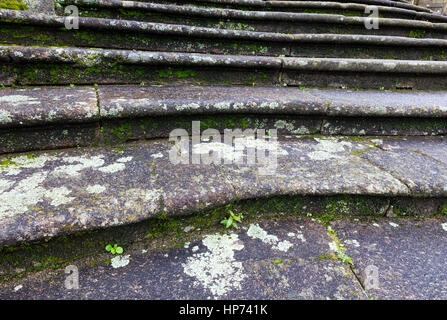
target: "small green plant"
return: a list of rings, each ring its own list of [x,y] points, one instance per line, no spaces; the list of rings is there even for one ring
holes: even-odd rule
[[[312,213],[308,213],[310,212],[306,213],[307,218],[308,217],[312,217]]]
[[[221,224],[225,225],[225,226],[227,229],[231,227],[232,226],[236,228],[238,228],[238,226],[236,222],[241,223],[243,218],[242,214],[236,215],[230,210],[229,213],[230,213],[230,217],[221,221]]]
[[[123,252],[123,248],[118,246],[119,245],[115,244],[113,246],[110,244],[108,244],[105,249],[109,252],[113,254],[122,254]]]
[[[352,258],[351,258],[343,253],[342,252],[338,252],[338,257],[342,262],[347,263],[351,265],[353,265],[353,261]]]
[[[441,215],[447,215],[447,205],[443,205],[441,208],[441,212],[440,210]]]
[[[282,259],[278,258],[279,259],[274,259],[273,262],[275,264],[280,264],[284,261]]]

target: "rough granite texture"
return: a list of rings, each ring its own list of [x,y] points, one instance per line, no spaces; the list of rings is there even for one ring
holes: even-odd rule
[[[317,195],[352,194],[391,196],[447,196],[447,166],[415,151],[406,151],[404,159],[400,151],[386,151],[376,148],[367,140],[362,142],[344,138],[319,138],[297,137],[270,143],[237,137],[235,149],[218,142],[204,142],[189,149],[202,157],[202,164],[174,164],[168,154],[178,155],[179,145],[175,146],[165,140],[133,143],[117,148],[108,148],[35,153],[31,155],[16,155],[0,158],[0,243],[4,244],[27,240],[32,240],[94,228],[125,224],[162,214],[173,215],[192,212],[241,199],[278,195],[302,194]],[[270,156],[276,154],[278,166],[271,171],[274,158],[267,158],[270,162],[258,157],[258,164],[249,164],[246,160],[248,150],[268,148]],[[225,162],[204,164],[206,151],[222,152]],[[432,148],[446,149],[445,139],[434,139]],[[229,159],[239,160],[239,164],[228,164]]]
[[[29,11],[45,14],[55,14],[54,0],[21,0],[28,5]]]
[[[447,134],[447,105],[445,92],[413,92],[325,90],[272,87],[223,86],[97,86],[98,100],[93,87],[72,88],[0,89],[0,153],[22,152],[35,150],[122,143],[131,140],[150,138],[167,138],[172,130],[181,128],[191,132],[192,121],[200,121],[202,130],[213,128],[223,133],[225,129],[277,129],[280,136],[307,134],[364,136],[394,136],[401,135],[420,136],[443,135]]]
[[[330,239],[326,232],[325,227],[308,218],[302,218],[270,223],[260,223],[248,225],[227,235],[218,234],[205,234],[203,238],[187,244],[177,249],[171,249],[164,252],[126,252],[121,263],[117,264],[79,267],[79,290],[65,290],[63,283],[66,276],[62,270],[54,272],[52,281],[46,281],[48,275],[41,273],[39,277],[32,277],[1,285],[0,299],[179,299],[183,300],[202,299],[250,299],[259,300],[282,299],[367,299],[365,293],[349,267],[338,261],[319,258],[331,254]],[[15,291],[19,283],[23,286],[19,290]]]
[[[180,247],[161,251],[127,248],[120,263],[102,264],[91,266],[80,261],[74,264],[79,267],[79,289],[65,290],[64,283],[68,275],[61,269],[32,274],[24,278],[2,283],[0,293],[1,299],[193,299],[249,299],[253,300],[290,299],[372,299],[377,300],[388,299],[447,299],[446,259],[447,221],[445,217],[426,219],[392,219],[388,218],[346,219],[330,222],[332,232],[345,250],[344,254],[352,259],[353,265],[342,264],[336,257],[338,250],[328,228],[309,217],[262,220],[258,223],[246,223],[238,230],[234,229],[226,234],[215,234],[208,231]],[[172,309],[172,316],[178,315],[178,310]],[[377,277],[370,271],[375,267]]]
[[[347,221],[338,221],[331,224],[341,241],[346,247],[347,253],[354,261],[360,281],[368,286],[367,293],[376,299],[418,299],[429,300],[446,299],[447,295],[446,262],[446,255],[447,225],[445,217],[436,219],[417,220],[409,219],[381,219],[374,221],[363,222]],[[373,280],[371,272],[373,266],[377,271],[377,280]]]
[[[187,3],[192,3],[196,2],[200,4],[207,3],[240,6],[258,8],[273,8],[277,9],[282,8],[292,8],[304,6],[312,6],[326,7],[339,6],[344,7],[354,5],[354,3],[344,3],[350,1],[346,0],[331,0],[323,2],[313,3],[310,1],[291,1],[261,0],[194,0]],[[431,10],[427,8],[410,4],[404,1],[376,0],[357,0],[355,4],[378,5],[386,7],[405,8],[417,11],[426,12],[431,12]],[[177,3],[177,1],[167,0],[160,0],[156,2],[167,3]]]
[[[11,127],[20,127],[50,124],[64,124],[88,122],[93,122],[97,120],[98,116],[98,106],[96,94],[94,88],[37,88],[35,89],[6,89],[0,90],[0,128]]]

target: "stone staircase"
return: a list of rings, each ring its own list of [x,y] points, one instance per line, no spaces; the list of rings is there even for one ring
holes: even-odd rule
[[[4,4],[0,12],[0,245],[10,245],[95,229],[134,223],[151,217],[184,215],[238,201],[284,195],[322,196],[345,195],[365,196],[395,201],[405,198],[418,208],[430,202],[429,214],[438,214],[446,202],[447,190],[447,18],[403,1],[371,0],[314,2],[310,1],[214,0],[172,1],[86,1],[55,1],[55,14],[17,9]],[[173,164],[168,160],[173,146],[168,139],[173,129],[185,129],[190,135],[193,131],[193,121],[199,121],[202,129],[253,129],[278,130],[278,141],[268,144],[278,161],[274,175],[260,175],[261,164]],[[79,29],[65,29],[64,7],[75,4],[79,10]],[[367,29],[368,18],[364,12],[369,5],[379,8],[378,29]],[[203,155],[210,150],[206,139],[198,146],[189,149]],[[261,148],[250,140],[243,138],[237,142],[248,148]],[[221,143],[213,146],[226,154],[230,152]]]

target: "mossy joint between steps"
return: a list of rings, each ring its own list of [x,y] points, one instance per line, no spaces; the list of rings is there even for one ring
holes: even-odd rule
[[[243,213],[244,217],[243,225],[259,222],[260,219],[271,221],[282,219],[293,219],[301,217],[310,217],[327,226],[333,221],[346,218],[357,218],[374,219],[374,217],[383,217],[390,205],[394,206],[396,215],[401,218],[418,216],[423,217],[447,214],[447,198],[432,199],[437,203],[435,211],[424,211],[425,200],[418,200],[406,198],[398,198],[343,195],[339,196],[320,197],[312,196],[280,196],[239,201],[183,217],[172,217],[160,216],[135,224],[125,226],[85,231],[69,236],[63,236],[39,242],[24,242],[16,246],[5,246],[0,249],[0,281],[8,281],[23,277],[34,272],[63,268],[71,263],[79,266],[78,261],[85,260],[88,265],[106,264],[110,263],[110,254],[105,252],[104,247],[110,243],[119,243],[125,251],[146,249],[158,251],[165,251],[174,248],[180,248],[184,243],[196,240],[205,233],[218,232],[226,232],[220,223],[222,219],[227,217],[229,210],[239,213]],[[184,231],[187,227],[193,231]]]

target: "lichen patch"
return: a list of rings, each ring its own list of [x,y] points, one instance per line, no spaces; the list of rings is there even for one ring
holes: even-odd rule
[[[226,294],[235,289],[241,289],[241,283],[246,277],[242,263],[236,260],[234,256],[236,251],[241,251],[244,247],[243,243],[239,240],[237,234],[225,235],[216,234],[206,236],[202,242],[207,249],[206,252],[195,254],[188,258],[186,262],[182,265],[185,273],[186,274],[196,279],[196,283],[211,291],[214,296],[219,297]]]
[[[116,268],[120,268],[124,267],[128,265],[130,261],[130,255],[125,255],[123,256],[117,256],[111,259],[111,266],[116,269]]]
[[[86,191],[91,194],[99,194],[105,191],[106,189],[106,187],[101,185],[95,184],[97,185],[91,185],[86,188]]]
[[[277,236],[273,235],[270,235],[257,224],[255,224],[257,225],[251,224],[247,232],[247,234],[250,238],[257,239],[261,240],[264,243],[269,245],[273,248],[272,249],[286,252],[293,246],[290,242],[286,240],[282,241],[279,240]]]

